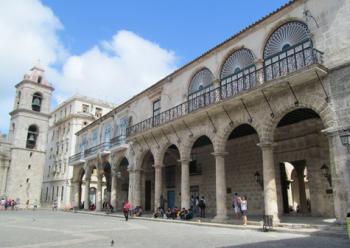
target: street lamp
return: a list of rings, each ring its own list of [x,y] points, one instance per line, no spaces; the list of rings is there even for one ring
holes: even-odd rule
[[[341,141],[342,144],[347,147],[348,152],[350,153],[350,131],[348,130],[344,130],[339,133]]]
[[[331,188],[332,188],[331,174],[329,170],[329,167],[325,164],[323,164],[321,168],[322,174],[327,180]]]
[[[259,172],[257,170],[254,175],[255,179],[255,180],[261,187],[263,190],[263,180]]]

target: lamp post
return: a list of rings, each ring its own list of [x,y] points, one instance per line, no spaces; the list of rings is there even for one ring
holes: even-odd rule
[[[263,183],[263,179],[258,171],[256,171],[254,175],[256,183],[257,183],[261,186],[262,190],[264,188]]]
[[[330,174],[329,167],[325,164],[323,164],[321,168],[322,174],[327,180],[329,184],[330,187],[332,188],[331,172]]]
[[[339,132],[339,134],[341,141],[342,145],[347,147],[348,152],[350,153],[350,130],[348,129],[346,130],[342,130],[344,131]]]

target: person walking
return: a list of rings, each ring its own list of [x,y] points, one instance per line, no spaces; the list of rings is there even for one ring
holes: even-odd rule
[[[200,216],[201,218],[205,218],[205,212],[206,204],[204,196],[202,196],[200,200],[198,206],[199,204],[200,212]]]
[[[247,197],[245,196],[243,196],[241,202],[241,208],[243,220],[243,225],[247,225],[247,214],[248,210],[247,201]]]
[[[241,212],[240,208],[241,198],[237,195],[239,194],[235,193],[234,194],[232,201],[232,207],[233,207],[236,218],[239,219],[240,217]]]
[[[126,221],[128,221],[129,212],[131,208],[131,204],[127,199],[123,207],[123,211],[125,218]]]

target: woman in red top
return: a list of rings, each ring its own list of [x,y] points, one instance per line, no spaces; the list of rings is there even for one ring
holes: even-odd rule
[[[131,209],[131,205],[129,201],[127,199],[124,205],[123,210],[123,211],[126,221],[128,221],[128,217],[130,209]]]

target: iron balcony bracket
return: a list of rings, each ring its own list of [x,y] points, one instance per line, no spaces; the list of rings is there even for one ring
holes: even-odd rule
[[[297,98],[295,93],[288,80],[287,82],[288,86],[295,100],[294,104],[295,104],[296,107],[299,103],[298,98]]]
[[[271,112],[270,116],[271,116],[272,119],[273,117],[274,119],[275,115],[271,106],[269,102],[267,97],[266,96],[263,90],[261,90],[261,91],[268,106]]]
[[[208,112],[206,112],[208,118],[210,122],[213,127],[213,132],[216,133],[217,131],[217,130],[213,121],[210,116]]]
[[[245,109],[245,110],[247,113],[249,117],[248,122],[251,123],[252,123],[253,120],[251,115],[247,108],[247,107],[244,102],[242,98],[240,99]]]
[[[232,128],[234,124],[234,123],[229,114],[223,105],[222,107],[224,111],[224,112],[230,121],[229,124]]]
[[[173,125],[171,123],[171,126],[177,138],[178,145],[179,144],[181,143],[181,140],[176,131]]]
[[[169,144],[170,142],[171,144],[170,140],[162,128],[161,131],[163,135],[164,136],[165,136]]]
[[[151,150],[151,149],[144,135],[142,135],[144,141],[149,149]]]
[[[151,134],[154,140],[157,145],[158,150],[160,148],[159,144],[156,139],[154,135],[153,136],[153,132],[151,132]]]
[[[329,97],[323,83],[323,81],[317,72],[316,70],[315,72],[316,74],[319,82],[326,97],[325,100],[328,104],[329,102]]]
[[[183,121],[183,122],[185,126],[189,131],[190,133],[189,137],[192,138],[193,136],[193,134],[191,130],[184,120]]]

